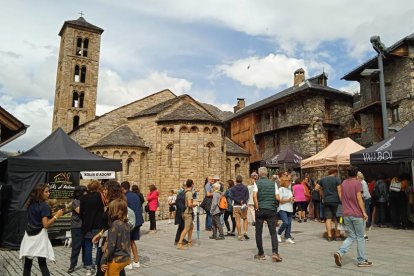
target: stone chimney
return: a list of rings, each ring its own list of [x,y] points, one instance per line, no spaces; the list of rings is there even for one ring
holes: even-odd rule
[[[234,113],[238,112],[241,109],[245,107],[245,99],[243,98],[237,98],[237,104],[238,105],[234,106]]]
[[[301,69],[297,69],[294,73],[294,87],[298,87],[300,83],[304,82],[305,80],[305,73],[304,69],[300,68]]]

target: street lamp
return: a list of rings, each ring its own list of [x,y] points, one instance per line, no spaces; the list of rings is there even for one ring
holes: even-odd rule
[[[383,43],[381,41],[379,36],[373,36],[369,39],[374,49],[378,54],[377,59],[378,61],[380,85],[380,96],[382,113],[383,133],[384,139],[388,137],[388,119],[386,106],[385,83],[384,79],[383,60],[383,59],[387,57],[385,55],[387,51],[387,49]]]

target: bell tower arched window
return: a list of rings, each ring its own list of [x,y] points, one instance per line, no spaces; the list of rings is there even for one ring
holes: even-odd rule
[[[75,82],[79,82],[80,80],[80,70],[79,65],[75,65],[74,72],[74,80]]]
[[[86,37],[83,42],[83,56],[86,57],[87,57],[88,53],[88,51],[89,41]]]
[[[79,108],[83,108],[84,106],[84,94],[82,91],[79,96]]]
[[[88,38],[81,39],[83,38],[79,37],[77,38],[76,49],[76,55],[79,56],[87,57],[88,56],[88,52],[89,40]]]
[[[78,92],[76,91],[73,92],[72,103],[72,107],[79,107],[79,99]]]
[[[85,83],[86,81],[86,66],[82,66],[81,70],[80,81],[81,83]]]
[[[80,120],[79,116],[74,116],[73,119],[73,129],[77,128],[79,126],[79,122]]]

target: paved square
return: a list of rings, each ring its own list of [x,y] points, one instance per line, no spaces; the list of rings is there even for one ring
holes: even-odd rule
[[[324,224],[316,222],[299,223],[293,222],[293,234],[296,244],[279,243],[279,252],[284,259],[282,263],[275,263],[271,261],[270,237],[266,226],[264,228],[264,246],[267,257],[266,261],[255,261],[252,256],[257,253],[254,235],[254,227],[249,226],[250,241],[239,241],[234,237],[227,237],[222,241],[208,240],[211,232],[202,230],[200,237],[200,246],[197,245],[197,232],[193,233],[194,246],[187,250],[177,250],[173,245],[176,228],[173,224],[168,225],[166,221],[157,221],[157,234],[147,234],[149,226],[147,221],[142,228],[142,239],[138,242],[141,266],[139,269],[127,271],[127,275],[179,275],[183,276],[198,275],[227,275],[231,276],[260,275],[316,275],[414,275],[414,230],[397,230],[386,228],[376,228],[368,232],[369,238],[366,247],[367,256],[373,263],[373,267],[363,268],[357,267],[355,263],[356,251],[356,245],[352,246],[350,251],[343,259],[343,267],[339,268],[335,266],[333,254],[342,243],[338,241],[328,242],[321,238],[324,230]],[[18,258],[18,251],[0,251],[0,275],[22,275],[22,263]],[[65,275],[69,265],[70,250],[61,246],[54,247],[57,260],[56,264],[47,263],[52,275]],[[79,267],[72,275],[85,275],[86,270]],[[35,260],[32,275],[41,275]],[[201,216],[203,226],[205,216]]]

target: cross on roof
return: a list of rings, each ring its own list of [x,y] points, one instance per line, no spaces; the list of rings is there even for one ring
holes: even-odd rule
[[[78,13],[81,15],[79,16],[83,17],[84,13],[82,11]]]

